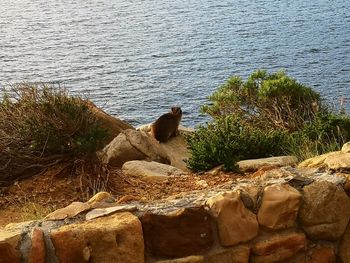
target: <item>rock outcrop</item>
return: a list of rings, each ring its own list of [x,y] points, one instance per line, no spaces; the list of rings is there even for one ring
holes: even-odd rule
[[[341,151],[332,152],[328,153],[308,159],[304,161],[299,164],[299,167],[306,167],[310,168],[314,167],[319,168],[324,168],[336,171],[350,171],[350,142],[344,144],[341,150]]]
[[[128,129],[123,131],[109,144],[99,153],[100,158],[103,163],[111,165],[111,166],[120,167],[127,161],[140,160],[153,161],[170,164],[169,158],[166,153],[161,147],[157,141],[146,133],[140,131]]]
[[[182,170],[172,166],[156,162],[142,161],[128,161],[122,165],[122,170],[125,176],[136,176],[142,178],[147,181],[166,180],[168,176],[180,176],[186,173]]]
[[[147,203],[141,201],[124,204],[118,204],[112,196],[105,192],[99,193],[86,202],[77,202],[51,213],[43,220],[11,224],[0,230],[0,263],[11,262],[133,262],[194,263],[203,262],[238,263],[259,262],[319,263],[350,262],[350,199],[343,188],[347,186],[349,174],[316,169],[285,167],[271,168],[259,171],[248,179],[244,177],[202,190],[187,192],[162,200],[158,200]],[[178,176],[175,171],[171,176]],[[201,183],[205,183],[205,176]]]
[[[237,164],[240,170],[245,172],[249,172],[256,171],[261,168],[265,166],[274,166],[278,167],[287,166],[292,166],[296,165],[298,161],[296,157],[294,156],[281,156],[277,157],[273,157],[256,159],[244,160],[237,162]]]

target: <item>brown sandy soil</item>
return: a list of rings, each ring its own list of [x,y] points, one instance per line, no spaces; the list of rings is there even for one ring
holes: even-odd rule
[[[54,210],[64,207],[74,201],[86,201],[99,191],[107,191],[113,194],[119,203],[125,203],[129,201],[149,201],[162,199],[178,193],[209,188],[226,182],[235,180],[241,176],[231,173],[221,173],[215,176],[207,174],[200,175],[196,174],[190,174],[189,176],[173,177],[169,177],[165,182],[146,182],[140,179],[133,177],[127,177],[119,170],[110,170],[108,176],[103,177],[98,175],[91,176],[91,173],[82,173],[78,175],[71,174],[71,171],[61,166],[49,170],[42,174],[18,182],[6,188],[0,188],[0,227],[12,222],[18,222],[42,218],[47,214]]]

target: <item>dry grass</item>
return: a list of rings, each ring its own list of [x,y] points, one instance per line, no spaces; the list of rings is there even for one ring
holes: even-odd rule
[[[43,84],[24,84],[13,86],[8,91],[3,93],[3,98],[0,102],[0,185],[7,185],[15,180],[30,176],[43,171],[47,168],[61,162],[74,162],[81,159],[93,158],[97,149],[102,148],[102,143],[107,134],[105,130],[101,128],[98,121],[94,115],[90,110],[88,100],[77,97],[71,97],[65,89],[59,86],[55,86]]]

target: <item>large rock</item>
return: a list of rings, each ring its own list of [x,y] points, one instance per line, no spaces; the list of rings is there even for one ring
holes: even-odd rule
[[[19,263],[21,258],[21,255],[19,250],[19,245],[21,238],[21,233],[18,231],[8,231],[0,230],[0,263]]]
[[[254,255],[251,262],[256,263],[264,263],[285,262],[301,251],[306,247],[306,236],[302,233],[286,232],[284,233],[275,234],[266,237],[262,236],[253,244],[252,251]]]
[[[342,151],[331,152],[318,156],[308,159],[299,164],[299,167],[306,167],[310,168],[315,167],[322,167],[334,170],[341,170],[339,171],[346,170],[346,171],[350,170],[350,154],[349,150],[350,146],[350,143],[348,143],[343,145]]]
[[[339,153],[337,152],[329,152],[331,153],[326,153],[321,155],[310,158],[305,160],[298,165],[298,167],[303,168],[310,168],[319,167],[323,167],[325,166],[324,162],[328,156],[329,156]]]
[[[350,153],[350,142],[346,142],[348,143],[345,143],[342,147],[341,151],[344,153]]]
[[[342,236],[349,221],[350,217],[350,201],[343,189],[329,182],[323,181],[316,182],[304,187],[303,196],[303,202],[300,208],[299,215],[301,225],[309,237],[313,239],[336,240]]]
[[[264,166],[275,166],[279,167],[286,166],[292,166],[296,165],[298,161],[296,157],[294,156],[281,156],[277,157],[273,157],[256,159],[244,160],[237,162],[239,169],[246,172],[251,171],[256,171]]]
[[[100,122],[100,124],[103,128],[107,130],[109,136],[108,137],[106,141],[106,143],[108,143],[114,138],[119,135],[120,132],[127,129],[134,129],[133,126],[126,122],[112,116],[108,114],[91,102],[89,102],[89,107],[92,112]]]
[[[133,160],[141,160],[154,161],[162,163],[170,163],[169,158],[166,153],[157,141],[145,132],[134,130],[129,129],[123,131],[109,144],[99,153],[99,157],[103,163],[113,165],[111,166],[121,167],[125,162]]]
[[[349,223],[340,243],[339,250],[339,258],[341,259],[341,263],[350,263],[350,225]]]
[[[188,170],[187,166],[184,160],[189,158],[191,156],[190,155],[186,141],[185,136],[193,132],[194,130],[195,129],[185,127],[183,126],[179,126],[179,135],[170,139],[169,141],[165,143],[161,143],[160,145],[168,155],[170,162],[171,165],[180,169],[186,171]],[[151,127],[150,129],[151,124],[147,124],[137,128],[138,130],[150,133],[151,129]]]
[[[301,194],[297,190],[292,187],[288,185],[273,185],[265,188],[263,194],[262,203],[258,213],[258,220],[259,224],[272,229],[278,229],[285,228],[293,226],[297,215],[301,198]]]
[[[340,152],[338,154],[330,155],[325,159],[324,163],[329,169],[336,170],[350,170],[350,153],[346,153]]]
[[[56,254],[61,263],[70,262],[97,262],[101,263],[118,262],[122,262],[139,263],[144,262],[144,244],[141,224],[137,217],[127,212],[100,218],[86,222],[67,225],[51,232],[51,239],[55,248]]]
[[[249,262],[250,254],[250,247],[246,245],[242,245],[227,249],[220,249],[217,251],[212,252],[208,255],[206,263],[219,263],[217,262],[224,263],[247,263]]]
[[[254,238],[258,233],[259,226],[256,217],[256,215],[245,207],[240,197],[240,192],[227,192],[222,194],[215,196],[207,200],[207,204],[210,208],[211,212],[216,219],[217,223],[220,241],[221,245],[226,246],[232,246],[237,244],[241,242],[245,242],[250,240]]]
[[[173,213],[165,215],[150,214],[146,214],[141,217],[142,227],[143,227],[146,249],[150,255],[157,257],[184,257],[203,253],[211,247],[213,243],[213,236],[211,226],[211,218],[204,208],[189,208],[185,209],[181,209]]]
[[[333,247],[316,247],[312,249],[311,250],[306,256],[305,260],[298,262],[307,263],[336,263],[336,255]]]
[[[168,176],[173,175],[180,176],[184,174],[184,171],[181,170],[172,166],[156,162],[142,161],[128,161],[122,165],[122,170],[125,175],[132,176],[136,176],[148,181],[166,180]]]

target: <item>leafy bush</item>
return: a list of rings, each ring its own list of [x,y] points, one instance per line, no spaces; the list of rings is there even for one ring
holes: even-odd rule
[[[213,118],[212,122],[200,127],[187,139],[191,156],[187,163],[192,170],[207,170],[217,165],[224,164],[226,169],[234,169],[237,161],[244,159],[257,158],[285,154],[291,154],[296,156],[301,160],[329,151],[338,150],[343,143],[350,140],[350,115],[333,113],[325,107],[319,94],[288,76],[282,71],[270,74],[265,71],[261,70],[253,73],[245,82],[238,76],[232,77],[209,97],[210,104],[202,106],[202,111]]]
[[[209,97],[210,104],[202,106],[202,111],[208,114],[214,118],[231,115],[236,116],[245,120],[246,124],[263,129],[272,128],[284,129],[288,131],[295,131],[303,127],[305,121],[312,121],[316,113],[322,110],[322,106],[320,96],[310,88],[304,85],[299,83],[294,79],[288,76],[282,70],[276,73],[270,74],[263,70],[260,70],[253,73],[245,83],[239,76],[234,76],[230,78]]]
[[[89,158],[93,156],[95,152],[103,146],[102,142],[107,135],[107,132],[101,128],[99,122],[90,110],[88,101],[81,98],[68,96],[67,91],[58,86],[22,84],[16,86],[10,91],[4,94],[3,98],[0,105],[0,183],[5,177],[14,179],[21,174],[31,174],[39,171],[48,166],[63,160],[71,160]]]
[[[223,163],[226,170],[235,170],[237,161],[247,158],[259,158],[282,154],[284,150],[286,139],[286,133],[282,131],[276,130],[265,131],[245,125],[241,119],[228,116],[227,117],[217,118],[213,123],[200,127],[192,134],[187,137],[188,146],[192,154],[187,163],[189,168],[195,171],[203,170],[207,170]]]

